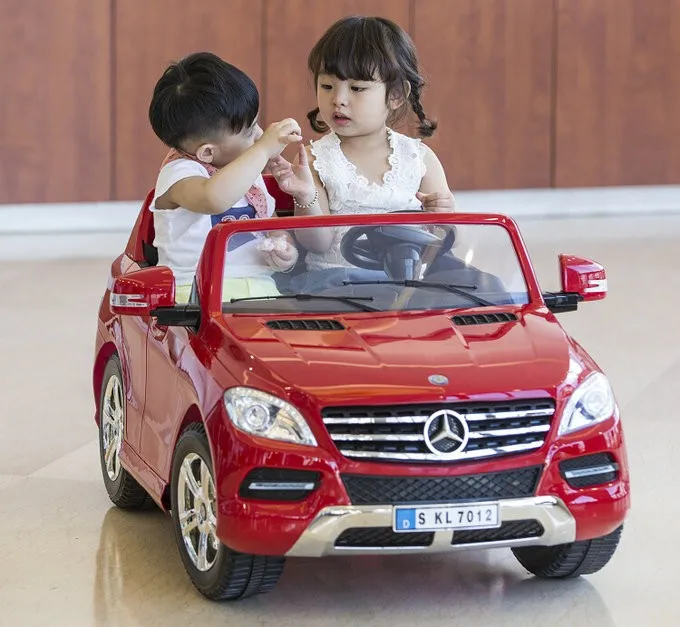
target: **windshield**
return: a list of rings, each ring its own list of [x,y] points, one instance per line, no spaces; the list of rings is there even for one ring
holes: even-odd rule
[[[403,224],[379,224],[352,226],[305,227],[287,231],[237,232],[228,237],[222,295],[223,312],[228,313],[335,313],[387,311],[412,311],[471,308],[529,303],[526,281],[508,230],[499,224],[409,224],[406,213]]]

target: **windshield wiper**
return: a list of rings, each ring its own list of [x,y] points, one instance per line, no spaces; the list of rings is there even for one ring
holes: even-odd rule
[[[266,300],[293,299],[302,301],[311,300],[328,300],[339,301],[357,308],[363,311],[370,312],[378,312],[383,310],[358,301],[373,301],[374,297],[353,297],[326,295],[318,295],[302,293],[290,294],[266,296],[246,297],[231,299],[227,302],[232,303],[245,301]]]
[[[375,285],[379,284],[392,285],[398,285],[408,287],[416,287],[440,289],[465,297],[481,306],[495,306],[495,304],[470,293],[465,290],[473,290],[477,289],[477,285],[449,284],[416,280],[376,280],[374,281],[342,281],[346,285]]]

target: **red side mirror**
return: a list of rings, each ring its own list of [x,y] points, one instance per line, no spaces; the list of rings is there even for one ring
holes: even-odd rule
[[[599,300],[605,298],[607,291],[607,282],[606,273],[603,266],[593,261],[584,258],[561,254],[559,257],[562,287],[563,292],[578,294],[584,301]]]
[[[115,279],[110,295],[110,305],[112,313],[120,315],[149,316],[152,310],[159,307],[173,307],[175,303],[175,279],[170,269],[162,266],[141,269],[119,277]]]

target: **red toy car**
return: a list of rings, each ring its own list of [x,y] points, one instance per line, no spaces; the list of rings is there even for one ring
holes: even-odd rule
[[[180,554],[193,584],[209,599],[238,599],[273,588],[288,556],[429,552],[509,546],[524,567],[539,577],[570,577],[599,571],[614,554],[629,505],[629,477],[619,412],[609,382],[583,348],[565,333],[554,314],[607,295],[604,268],[586,259],[560,255],[562,292],[542,294],[516,224],[505,216],[408,212],[362,216],[298,218],[233,222],[212,228],[202,254],[189,304],[176,305],[171,270],[155,265],[152,219],[146,200],[124,253],[116,260],[100,307],[93,378],[104,484],[113,502],[121,508],[140,508],[151,499],[172,515]],[[246,297],[237,288],[259,271],[251,260],[273,226],[307,243],[324,234],[335,248],[302,254],[294,271],[267,275],[271,292]]]

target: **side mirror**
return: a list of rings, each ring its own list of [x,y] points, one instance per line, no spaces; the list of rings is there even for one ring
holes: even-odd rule
[[[593,261],[584,258],[561,254],[559,258],[562,288],[563,292],[579,294],[580,300],[587,301],[605,299],[607,292],[607,280],[605,271],[603,266]]]
[[[112,313],[120,315],[149,316],[154,309],[166,307],[173,307],[175,303],[175,279],[170,269],[163,266],[155,266],[141,269],[115,279],[110,294],[110,305]]]
[[[560,273],[562,292],[546,292],[542,295],[547,307],[554,313],[561,313],[576,310],[579,302],[584,301],[600,300],[606,297],[607,291],[607,283],[606,274],[603,266],[593,261],[584,258],[561,254],[559,255]]]

